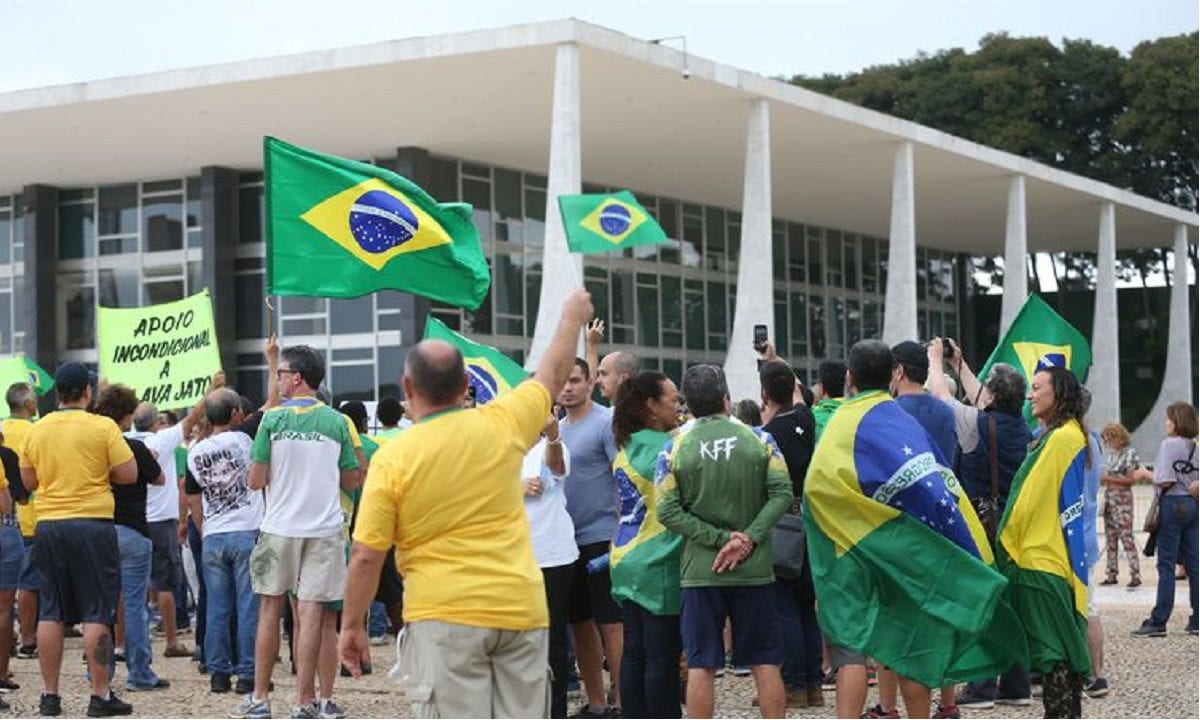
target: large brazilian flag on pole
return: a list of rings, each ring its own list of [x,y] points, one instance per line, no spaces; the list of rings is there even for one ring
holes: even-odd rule
[[[1005,595],[1020,614],[1028,640],[1032,669],[1045,672],[1058,662],[1067,662],[1073,671],[1086,676],[1090,671],[1090,656],[1087,644],[1087,577],[1083,500],[1088,442],[1078,423],[1072,420],[1040,437],[1014,477],[1008,505],[997,530],[997,565],[1010,582]]]
[[[266,222],[267,294],[351,298],[384,289],[402,290],[472,310],[478,308],[489,290],[490,275],[468,203],[439,203],[411,181],[382,167],[309,150],[269,137],[264,139]]]
[[[806,477],[803,510],[808,531],[808,548],[821,625],[831,644],[866,653],[903,676],[932,687],[998,675],[1015,665],[1028,663],[1028,652],[1017,616],[1002,596],[1007,580],[995,570],[987,538],[968,499],[925,429],[884,393],[877,391],[857,394],[839,408],[824,431]]]

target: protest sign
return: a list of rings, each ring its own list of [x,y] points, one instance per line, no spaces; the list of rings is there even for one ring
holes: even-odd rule
[[[117,309],[100,307],[97,316],[100,374],[107,382],[124,384],[134,389],[140,399],[167,408],[187,406],[199,401],[208,389],[211,376],[221,369],[221,365],[213,321],[211,301],[207,290],[182,300],[143,308]]]

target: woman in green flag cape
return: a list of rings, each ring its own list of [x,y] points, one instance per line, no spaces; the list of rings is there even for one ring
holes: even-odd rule
[[[622,712],[625,717],[681,718],[679,659],[682,648],[679,619],[681,603],[680,574],[681,537],[663,527],[657,518],[658,486],[656,479],[658,464],[665,463],[666,449],[677,422],[676,402],[679,394],[673,382],[661,373],[647,371],[625,380],[618,389],[613,415],[613,431],[619,451],[613,465],[620,498],[620,519],[610,552],[610,572],[613,598],[621,605],[624,631],[624,649],[620,672]]]

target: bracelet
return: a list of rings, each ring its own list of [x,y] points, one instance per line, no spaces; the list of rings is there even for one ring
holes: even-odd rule
[[[557,445],[561,444],[562,440],[561,436],[553,440],[546,438],[546,443],[549,445]]]

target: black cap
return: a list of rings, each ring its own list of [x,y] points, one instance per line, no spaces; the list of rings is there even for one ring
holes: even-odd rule
[[[80,392],[91,385],[95,378],[94,374],[83,364],[78,362],[68,362],[59,366],[55,374],[55,389],[61,393]]]
[[[928,373],[929,363],[926,347],[916,341],[904,341],[891,348],[895,363],[918,369],[924,373]]]

